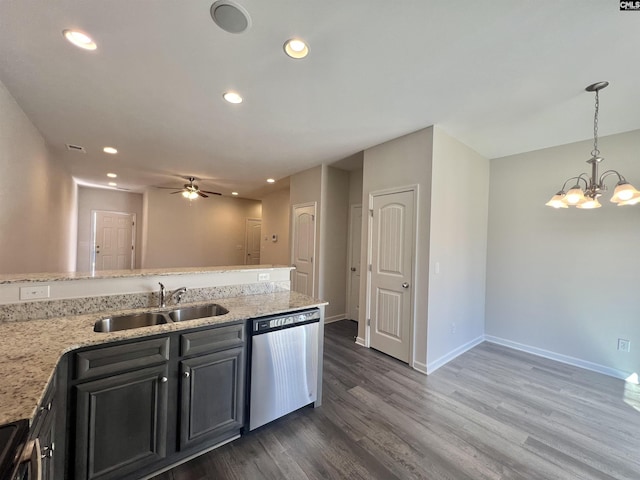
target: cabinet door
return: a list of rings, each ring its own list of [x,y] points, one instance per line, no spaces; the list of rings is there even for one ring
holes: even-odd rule
[[[75,479],[122,479],[139,469],[164,458],[166,454],[167,402],[167,366],[164,364],[85,383],[76,386]]]
[[[184,450],[192,446],[207,443],[211,446],[237,435],[243,424],[244,392],[244,348],[240,347],[181,361],[182,380],[181,385],[180,427],[180,449]]]

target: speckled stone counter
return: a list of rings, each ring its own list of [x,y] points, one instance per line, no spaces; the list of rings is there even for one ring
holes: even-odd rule
[[[108,333],[97,333],[93,331],[95,321],[108,315],[145,311],[162,311],[157,309],[122,310],[67,317],[0,324],[0,370],[2,374],[0,381],[0,424],[26,419],[31,420],[62,355],[77,348],[136,338],[210,325],[220,324],[299,309],[325,305],[326,303],[295,292],[282,292],[220,299],[215,302],[228,309],[230,313],[220,316]]]

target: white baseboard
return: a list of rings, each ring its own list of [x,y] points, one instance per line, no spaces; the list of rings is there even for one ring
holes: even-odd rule
[[[426,375],[427,373],[427,365],[414,359],[413,364],[413,369],[421,373]]]
[[[344,314],[335,315],[330,317],[325,317],[324,323],[326,324],[331,323],[338,321],[343,320],[346,318],[346,314],[342,313]]]
[[[585,360],[546,350],[536,347],[489,335],[485,335],[484,338],[487,342],[493,343],[511,348],[535,355],[596,372],[621,379],[627,379],[631,374],[626,372]]]
[[[422,373],[430,374],[450,361],[481,343],[485,340],[484,335],[482,335],[462,345],[442,356],[432,362],[428,362],[425,367],[425,372]]]
[[[355,342],[356,344],[364,347],[365,345],[366,347],[365,340],[361,337],[356,337],[356,341]]]

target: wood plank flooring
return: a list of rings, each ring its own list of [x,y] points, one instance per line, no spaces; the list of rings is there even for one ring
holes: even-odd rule
[[[236,479],[241,480],[281,479],[294,480],[345,479],[452,479],[550,479],[640,479],[640,386],[489,343],[483,343],[426,377],[384,354],[355,345],[356,323],[346,320],[326,325],[323,406],[317,409],[305,408],[154,478],[160,480]]]

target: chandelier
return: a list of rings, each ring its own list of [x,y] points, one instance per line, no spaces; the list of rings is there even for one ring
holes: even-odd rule
[[[560,190],[545,205],[555,208],[566,208],[573,206],[583,209],[590,209],[602,207],[598,199],[607,188],[604,183],[605,179],[611,176],[616,176],[618,180],[611,201],[619,206],[626,205],[634,205],[640,202],[640,191],[636,190],[617,170],[607,170],[598,176],[598,165],[604,160],[600,155],[598,147],[598,125],[599,103],[599,91],[607,87],[609,83],[605,81],[587,86],[585,90],[589,92],[595,92],[594,141],[591,157],[586,163],[591,164],[591,175],[583,172],[578,176],[567,179]],[[571,181],[576,181],[568,191],[564,190]]]

